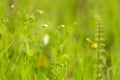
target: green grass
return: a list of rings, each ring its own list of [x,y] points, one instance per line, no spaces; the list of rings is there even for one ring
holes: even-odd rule
[[[54,0],[56,1],[48,0],[3,0],[0,4],[0,80],[96,80],[94,77],[94,72],[95,68],[94,65],[95,61],[94,57],[96,54],[96,50],[91,48],[91,44],[86,41],[86,38],[90,38],[94,42],[96,26],[96,21],[94,17],[96,12],[100,14],[103,23],[105,35],[105,40],[106,38],[105,45],[106,43],[105,49],[111,56],[111,60],[112,64],[111,68],[112,72],[112,80],[119,80],[120,72],[120,59],[119,61],[120,53],[120,49],[119,51],[120,45],[120,39],[119,32],[120,28],[119,17],[119,0],[97,0],[99,1],[93,0]],[[45,44],[43,40],[46,34],[49,36],[49,42]]]

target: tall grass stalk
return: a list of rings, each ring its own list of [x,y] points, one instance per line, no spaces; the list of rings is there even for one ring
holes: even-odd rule
[[[103,22],[100,15],[99,14],[95,14],[96,24],[97,28],[96,26],[96,35],[95,39],[98,47],[96,49],[97,53],[96,57],[97,61],[96,66],[97,64],[96,68],[97,66],[96,75],[96,80],[112,80],[112,74],[110,69],[111,65],[111,61],[110,54],[106,52],[108,51],[105,50],[105,38],[104,33],[105,35],[104,31],[104,27]]]

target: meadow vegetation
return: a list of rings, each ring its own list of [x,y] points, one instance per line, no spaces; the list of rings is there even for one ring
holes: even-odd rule
[[[119,33],[120,27],[120,13],[119,6],[120,0],[0,0],[0,80],[120,80],[120,58],[119,60],[120,54],[120,37]]]

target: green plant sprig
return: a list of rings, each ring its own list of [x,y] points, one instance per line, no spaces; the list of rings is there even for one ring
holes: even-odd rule
[[[97,60],[96,65],[96,80],[111,80],[111,76],[109,75],[112,74],[108,71],[110,67],[111,66],[107,64],[111,63],[110,57],[108,53],[106,52],[105,47],[105,40],[104,36],[105,38],[104,33],[104,26],[100,15],[99,14],[95,14],[96,24],[96,33],[95,38],[97,45],[96,52],[97,50],[96,59],[97,59],[96,62]]]

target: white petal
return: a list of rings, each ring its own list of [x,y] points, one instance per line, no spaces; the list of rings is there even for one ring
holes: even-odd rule
[[[44,45],[47,45],[49,42],[49,35],[47,34],[45,34],[44,38],[43,36],[43,41]]]

